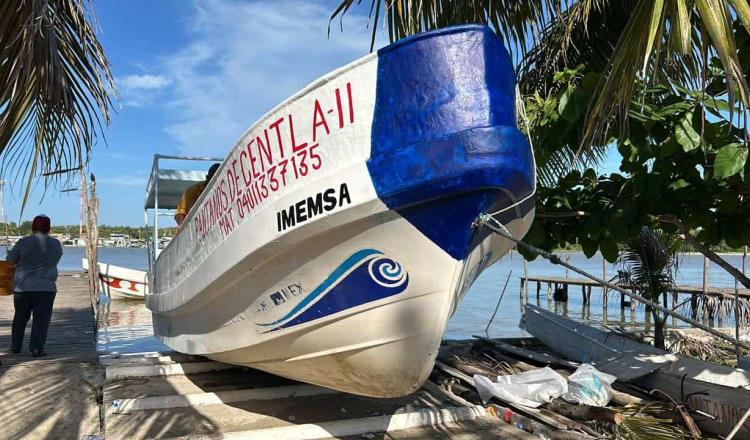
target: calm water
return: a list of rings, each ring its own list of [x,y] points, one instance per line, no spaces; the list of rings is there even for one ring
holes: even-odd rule
[[[498,312],[488,332],[491,337],[511,337],[527,335],[518,326],[522,310],[521,306],[519,277],[523,276],[523,259],[515,252],[488,269],[480,276],[465,297],[447,327],[445,337],[453,339],[469,338],[474,334],[484,334],[485,327],[493,312],[508,274],[512,272],[510,280]],[[99,349],[104,352],[132,352],[166,350],[152,335],[151,317],[141,301],[114,300],[110,304],[105,298],[101,310],[103,320],[99,332]],[[540,299],[536,300],[536,283],[529,286],[529,301],[576,319],[599,325],[604,321],[601,289],[593,289],[590,306],[583,306],[580,288],[570,287],[568,304],[548,302],[546,295],[546,286],[542,287]],[[643,307],[638,307],[633,314],[628,307],[622,311],[619,306],[619,293],[610,294],[607,324],[635,329],[646,326]],[[101,262],[145,270],[147,266],[146,249],[126,249],[102,248],[99,255]],[[699,255],[682,255],[677,284],[701,285],[703,277],[703,257]],[[598,276],[602,276],[602,260],[598,255],[589,260],[581,253],[560,254],[571,263]],[[539,258],[528,264],[528,275],[566,276],[565,270]],[[83,248],[66,247],[64,256],[60,264],[60,270],[80,270]],[[709,271],[709,285],[719,287],[734,287],[734,280],[719,267],[711,264]],[[741,268],[741,256],[729,255],[724,257],[736,267]],[[608,273],[610,277],[616,273],[616,266],[608,264]],[[726,319],[717,325],[731,325],[733,321]],[[570,277],[579,277],[571,272]]]

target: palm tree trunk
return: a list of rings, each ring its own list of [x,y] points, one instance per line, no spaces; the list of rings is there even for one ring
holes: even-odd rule
[[[667,319],[659,317],[659,313],[656,309],[652,309],[652,314],[654,321],[654,344],[656,348],[665,349],[664,330],[664,325]]]

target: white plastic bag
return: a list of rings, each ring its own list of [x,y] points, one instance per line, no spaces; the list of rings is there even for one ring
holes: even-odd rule
[[[496,384],[483,375],[474,375],[475,386],[483,402],[488,402],[493,395],[503,401],[534,408],[548,402],[565,393],[568,389],[566,380],[559,374],[548,367],[521,373],[513,375],[498,376]]]
[[[563,399],[571,403],[575,403],[581,405],[604,407],[610,402],[613,392],[611,385],[617,378],[612,375],[598,371],[596,368],[589,364],[584,363],[580,365],[576,371],[568,378],[569,382],[567,392],[562,395]]]

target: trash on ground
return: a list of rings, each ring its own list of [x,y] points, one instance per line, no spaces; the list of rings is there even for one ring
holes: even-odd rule
[[[562,395],[563,399],[571,403],[575,403],[581,405],[604,407],[608,405],[613,395],[613,390],[611,385],[617,378],[612,375],[598,371],[594,366],[584,363],[579,366],[574,373],[569,376],[569,380],[567,392]]]
[[[561,375],[550,368],[546,367],[540,369],[523,372],[512,375],[497,376],[497,382],[493,382],[488,378],[482,375],[474,375],[475,386],[483,402],[488,402],[494,396],[504,401],[535,408],[560,396],[568,391],[568,385],[566,381]]]

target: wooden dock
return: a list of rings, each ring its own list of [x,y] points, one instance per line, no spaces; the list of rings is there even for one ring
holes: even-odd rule
[[[539,300],[543,285],[546,285],[546,296],[549,302],[553,300],[567,302],[568,296],[568,290],[570,286],[580,286],[584,306],[590,304],[591,292],[593,287],[602,288],[603,293],[602,300],[603,309],[606,311],[609,299],[608,288],[591,279],[549,276],[535,276],[525,275],[520,278],[520,294],[523,300],[524,296],[528,297],[528,289],[530,284],[536,283],[536,296]],[[680,303],[679,295],[689,295],[690,311],[691,317],[696,318],[698,314],[699,304],[701,300],[705,305],[702,312],[704,320],[716,317],[721,320],[725,310],[724,301],[733,301],[735,296],[735,289],[703,286],[675,285],[671,292],[672,309],[676,309]],[[636,302],[620,292],[620,307],[635,310]],[[741,288],[736,291],[740,302],[746,302],[750,300],[750,289]]]
[[[539,294],[542,285],[547,285],[547,291],[550,292],[553,286],[580,286],[589,289],[593,287],[604,287],[599,282],[584,278],[572,278],[549,276],[530,276],[526,277],[520,277],[521,289],[527,284],[536,283],[536,290]],[[712,296],[734,297],[735,293],[734,288],[728,288],[708,287],[705,292],[703,286],[677,285],[671,291],[680,294],[696,294]],[[737,290],[740,297],[750,298],[750,289],[741,288]]]
[[[0,430],[0,439],[37,439],[64,438],[79,439],[88,435],[98,435],[100,431],[98,397],[103,381],[103,373],[97,362],[94,313],[88,292],[87,279],[79,273],[62,273],[58,279],[58,292],[55,303],[46,348],[48,356],[33,359],[27,351],[31,323],[27,326],[23,353],[15,355],[9,354],[11,327],[14,312],[12,296],[0,297],[0,411],[3,426]]]

